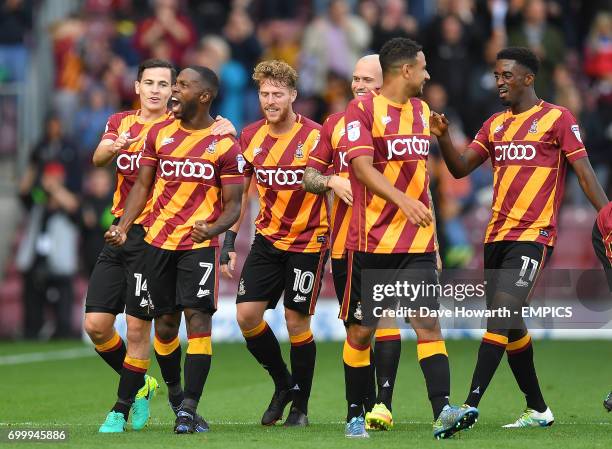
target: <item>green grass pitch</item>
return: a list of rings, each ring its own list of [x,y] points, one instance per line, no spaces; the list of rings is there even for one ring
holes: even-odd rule
[[[278,448],[385,448],[406,447],[425,448],[445,446],[455,448],[610,448],[612,443],[612,413],[606,413],[602,406],[603,396],[612,388],[612,341],[535,341],[536,362],[544,394],[555,415],[556,423],[548,429],[505,430],[499,427],[516,419],[524,406],[524,400],[505,361],[501,365],[480,407],[481,415],[476,427],[451,440],[434,441],[431,432],[431,413],[421,372],[416,360],[415,341],[405,340],[394,398],[395,427],[391,432],[372,433],[369,440],[347,440],[343,437],[345,405],[340,342],[318,343],[317,363],[309,414],[311,425],[307,429],[264,428],[257,423],[271,396],[272,385],[266,374],[248,353],[243,344],[215,344],[212,369],[198,410],[211,423],[211,433],[175,436],[172,432],[173,418],[164,391],[152,401],[152,419],[145,431],[111,435],[98,435],[97,430],[114,401],[118,377],[97,357],[84,357],[66,360],[42,361],[16,365],[0,364],[0,431],[7,428],[64,426],[69,432],[69,441],[62,443],[0,443],[2,447],[113,448]],[[465,398],[479,343],[475,341],[448,341],[447,346],[451,362],[453,403],[459,403]],[[0,343],[0,359],[12,354],[47,352],[85,347],[75,343],[34,344],[30,343]],[[153,360],[151,373],[161,379],[158,367]]]

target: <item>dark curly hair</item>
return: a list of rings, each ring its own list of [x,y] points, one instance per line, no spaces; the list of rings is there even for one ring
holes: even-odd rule
[[[379,55],[380,63],[383,73],[387,73],[394,67],[403,62],[409,61],[413,61],[416,57],[419,51],[422,51],[422,46],[415,41],[407,38],[398,38],[400,37],[391,39],[384,44],[380,50]]]
[[[497,60],[504,59],[515,61],[527,69],[533,74],[536,75],[540,65],[539,59],[533,51],[524,47],[509,47],[500,51],[497,55]]]

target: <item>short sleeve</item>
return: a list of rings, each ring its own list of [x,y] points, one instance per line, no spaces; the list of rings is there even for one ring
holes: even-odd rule
[[[563,110],[563,111],[555,126],[556,136],[555,136],[558,144],[561,150],[570,163],[572,163],[577,160],[588,156],[587,152],[582,141],[579,125],[573,115],[567,110]]]
[[[158,163],[158,159],[156,149],[156,143],[157,137],[159,133],[159,128],[154,127],[150,129],[145,138],[145,141],[143,147],[142,154],[139,164],[143,165],[155,167]]]
[[[489,135],[490,125],[491,121],[489,119],[480,129],[472,141],[468,146],[468,148],[473,150],[481,156],[483,160],[489,159],[491,146],[490,144]]]
[[[347,163],[353,159],[360,156],[369,156],[373,157],[374,153],[374,148],[372,136],[372,116],[366,110],[364,103],[362,101],[354,100],[348,105],[345,118],[346,126],[347,152]]]
[[[221,182],[222,185],[233,184],[243,184],[243,175],[246,162],[241,150],[240,145],[232,138],[232,144],[228,150],[220,157],[218,163]]]
[[[247,137],[243,131],[240,136],[239,145],[240,152],[242,157],[244,161],[244,167],[242,173],[243,177],[251,177],[253,174],[253,169],[252,160],[249,160],[246,154],[246,151],[248,147]]]
[[[101,138],[101,140],[109,139],[114,141],[118,138],[119,134],[118,130],[121,123],[121,118],[119,114],[112,114],[109,118],[106,124],[104,133]]]
[[[332,165],[334,149],[332,147],[332,142],[333,124],[328,118],[324,123],[321,132],[319,141],[309,155],[307,166],[315,169],[321,173],[326,173],[331,165]]]

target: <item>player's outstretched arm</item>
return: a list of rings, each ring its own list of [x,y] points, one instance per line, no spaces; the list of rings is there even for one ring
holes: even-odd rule
[[[430,130],[437,138],[442,155],[451,174],[457,179],[465,177],[483,163],[484,159],[476,152],[468,147],[462,154],[455,149],[448,130],[449,123],[444,114],[438,114],[432,110],[430,118]]]
[[[350,181],[346,178],[335,175],[326,176],[313,167],[306,167],[303,178],[303,188],[308,192],[319,194],[325,193],[331,189],[334,193],[347,204],[352,207],[352,201],[353,201]]]
[[[223,209],[222,212],[216,221],[212,223],[207,223],[202,220],[196,221],[191,234],[192,240],[196,243],[200,243],[224,232],[228,230],[240,217],[243,188],[243,184],[228,184],[222,186]]]
[[[241,199],[239,216],[236,222],[226,231],[223,245],[221,249],[220,260],[222,274],[229,278],[233,278],[232,272],[234,271],[236,262],[235,241],[242,221],[243,221],[247,206],[248,206],[248,198],[252,176],[245,176],[244,179],[242,194]]]
[[[106,138],[101,140],[93,155],[92,160],[93,165],[97,167],[105,167],[110,163],[121,149],[127,148],[133,143],[141,139],[141,136],[137,136],[133,138],[128,138],[126,134],[122,134],[114,140]]]
[[[419,200],[409,197],[393,186],[385,176],[373,167],[373,157],[364,155],[353,158],[351,161],[355,175],[358,181],[363,184],[373,193],[398,206],[406,216],[411,223],[417,225],[424,227],[429,226],[432,222],[433,218],[429,209]]]
[[[594,207],[598,211],[608,204],[608,197],[597,179],[589,160],[587,156],[574,161],[572,164],[573,169],[577,176],[581,187],[586,196]]]
[[[139,170],[138,177],[131,190],[128,196],[122,217],[117,224],[110,227],[104,235],[107,243],[114,246],[119,246],[124,244],[127,237],[127,233],[136,219],[142,212],[146,204],[155,175],[156,167],[141,164]]]

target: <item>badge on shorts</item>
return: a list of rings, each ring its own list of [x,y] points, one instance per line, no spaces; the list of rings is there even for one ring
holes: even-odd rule
[[[358,320],[362,320],[363,318],[363,316],[360,302],[358,302],[354,314],[354,318]]]
[[[238,292],[238,296],[242,296],[246,294],[244,283],[244,279],[242,277],[240,280]]]

